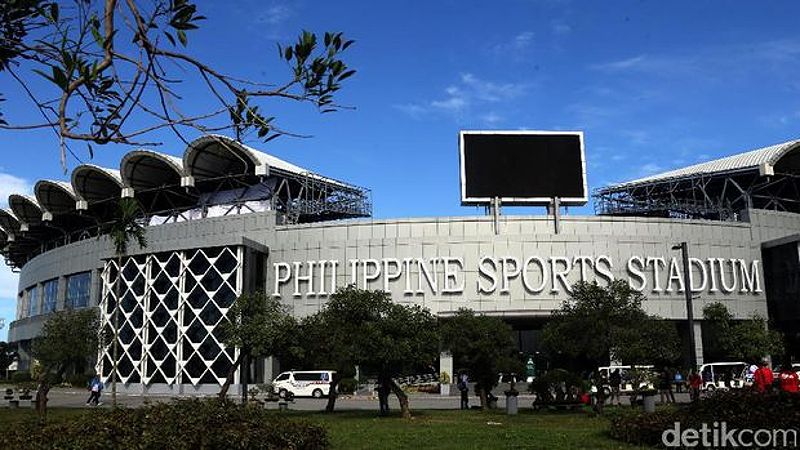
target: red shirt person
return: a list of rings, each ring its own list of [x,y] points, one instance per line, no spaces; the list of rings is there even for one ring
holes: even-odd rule
[[[780,384],[781,388],[784,392],[793,393],[798,393],[800,390],[800,376],[790,367],[784,367],[779,375],[780,379]]]
[[[755,371],[754,378],[754,384],[757,390],[762,393],[767,391],[771,387],[774,380],[774,375],[772,371],[768,366],[768,362],[763,361],[760,368]]]

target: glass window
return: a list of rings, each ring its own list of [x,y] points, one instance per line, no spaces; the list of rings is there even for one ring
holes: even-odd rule
[[[65,301],[67,308],[83,308],[89,306],[89,302],[91,282],[91,272],[84,272],[67,277],[66,296]]]
[[[19,293],[18,297],[17,314],[17,319],[22,319],[27,317],[28,308],[27,303],[27,298],[24,291]]]
[[[35,316],[39,314],[39,302],[40,298],[38,285],[32,287],[27,291],[28,305],[28,316],[30,317]]]
[[[58,289],[58,279],[51,279],[53,280],[46,281],[43,285],[43,309],[42,313],[46,314],[54,312],[56,310]]]

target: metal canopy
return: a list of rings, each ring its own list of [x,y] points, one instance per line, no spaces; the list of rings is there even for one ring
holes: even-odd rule
[[[597,214],[694,218],[718,220],[740,220],[740,211],[751,208],[800,213],[800,141],[795,140],[668,172],[599,189],[594,193]]]

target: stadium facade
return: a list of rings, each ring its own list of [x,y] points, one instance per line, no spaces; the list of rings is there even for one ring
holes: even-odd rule
[[[189,144],[182,159],[141,149],[125,155],[118,170],[82,164],[73,170],[70,182],[43,180],[35,184],[35,198],[11,194],[8,209],[0,211],[0,247],[8,265],[20,271],[17,320],[10,324],[9,340],[20,344],[22,369],[29,367],[29,345],[51,313],[70,308],[100,307],[102,326],[110,329],[109,316],[119,299],[120,379],[130,391],[190,393],[217,391],[237,353],[221,344],[218,325],[239,293],[262,289],[281,299],[298,318],[318,311],[336,288],[350,284],[389,291],[396,302],[422,305],[443,317],[465,307],[504,318],[516,328],[521,352],[537,350],[537,331],[567,296],[574,282],[624,279],[647,296],[645,310],[676,322],[679,328],[687,332],[685,288],[694,293],[694,317],[701,317],[704,304],[721,300],[739,320],[757,314],[770,317],[773,325],[794,333],[795,353],[800,305],[798,298],[800,225],[800,141],[793,141],[601,189],[594,193],[597,216],[562,216],[557,230],[552,216],[450,217],[372,220],[370,191],[314,173],[224,137],[204,136]],[[121,196],[137,199],[144,210],[149,245],[143,250],[132,246],[119,271],[111,244],[102,232]],[[687,241],[691,268],[688,286],[683,285],[681,254],[672,247]],[[702,320],[695,324],[697,358],[703,360]],[[107,378],[111,369],[110,351],[102,353],[97,366]],[[269,377],[274,365],[258,363],[256,378]],[[114,286],[119,272],[123,284],[117,300]]]

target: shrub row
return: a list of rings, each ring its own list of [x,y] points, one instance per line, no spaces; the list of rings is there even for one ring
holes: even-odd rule
[[[736,428],[765,429],[800,429],[800,395],[777,392],[763,394],[750,390],[733,390],[725,392],[718,392],[697,402],[671,410],[660,411],[650,414],[620,414],[611,418],[611,435],[616,439],[635,444],[654,445],[661,445],[663,431],[674,427],[674,422],[679,422],[682,429],[691,428],[699,429],[704,423],[711,427],[714,422],[726,422],[728,429]]]
[[[322,427],[302,420],[288,419],[255,407],[236,404],[228,401],[191,399],[151,405],[133,409],[122,408],[114,410],[94,409],[64,420],[40,426],[34,422],[22,424],[0,433],[0,448],[27,450],[52,449],[82,449],[89,450],[112,449],[172,449],[176,450],[203,449],[324,449],[329,446],[326,432]]]

